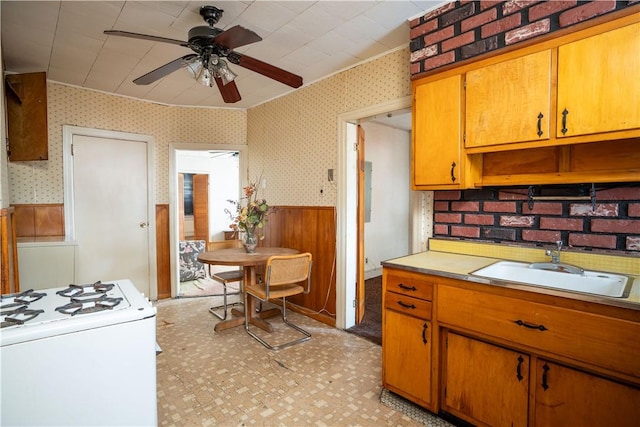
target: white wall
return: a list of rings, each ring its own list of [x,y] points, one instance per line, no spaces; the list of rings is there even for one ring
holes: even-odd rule
[[[230,218],[224,211],[225,207],[230,209],[234,208],[227,200],[238,200],[239,176],[239,157],[211,157],[207,151],[177,151],[176,164],[178,172],[209,174],[209,240],[224,240],[223,232],[229,230]]]
[[[365,261],[365,278],[374,277],[381,274],[380,262],[390,259],[406,255],[411,252],[410,247],[410,217],[411,213],[410,192],[410,132],[396,129],[375,123],[362,123],[365,133],[365,161],[372,163],[371,221],[366,223],[364,227]]]

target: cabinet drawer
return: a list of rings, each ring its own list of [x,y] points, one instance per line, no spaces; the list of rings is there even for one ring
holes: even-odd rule
[[[438,292],[438,320],[444,324],[456,326],[549,352],[579,360],[636,377],[640,377],[640,340],[640,324],[633,322],[565,308],[551,306],[510,297],[500,296],[479,291],[448,286],[440,286]]]
[[[431,301],[433,298],[433,283],[425,280],[423,275],[396,270],[388,270],[385,276],[385,290],[412,297]]]
[[[432,304],[431,302],[387,291],[385,294],[385,309],[388,309],[404,313],[416,317],[427,320],[431,319]]]

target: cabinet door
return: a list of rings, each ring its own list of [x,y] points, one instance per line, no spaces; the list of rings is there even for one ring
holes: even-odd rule
[[[383,328],[383,381],[385,386],[398,393],[422,405],[429,405],[431,401],[431,322],[410,316],[391,310],[385,310],[385,320]]]
[[[535,426],[614,426],[618,427],[629,426],[637,426],[640,419],[640,390],[593,375],[539,359],[536,364],[535,407]]]
[[[461,186],[463,169],[461,158],[461,76],[457,75],[436,81],[420,84],[415,87],[414,99],[413,164],[413,186],[437,186],[437,188],[456,188]]]
[[[640,52],[640,22],[558,47],[558,89],[557,138],[614,131],[620,131],[640,128]]]
[[[529,356],[524,354],[449,332],[446,339],[445,356],[445,373],[444,384],[445,390],[443,410],[470,422],[497,426],[527,426],[528,415]]]
[[[46,72],[18,74],[6,76],[7,123],[9,144],[9,161],[48,160],[47,94],[46,87]]]
[[[551,90],[551,50],[546,50],[467,72],[466,78],[466,133],[465,146],[469,148],[549,139],[549,125]]]

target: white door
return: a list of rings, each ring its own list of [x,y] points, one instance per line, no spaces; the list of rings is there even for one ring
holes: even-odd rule
[[[147,143],[143,141],[117,139],[80,135],[73,135],[72,159],[73,163],[73,216],[75,224],[75,237],[78,247],[76,283],[129,279],[148,297],[153,297],[150,292],[150,258],[149,239],[150,226],[148,194]]]

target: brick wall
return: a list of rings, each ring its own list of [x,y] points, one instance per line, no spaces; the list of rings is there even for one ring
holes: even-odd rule
[[[520,242],[532,244],[549,244],[561,239],[570,246],[592,249],[640,252],[640,184],[630,184],[597,189],[595,211],[589,200],[570,200],[577,195],[585,193],[585,186],[565,186],[561,191],[554,188],[547,188],[546,194],[567,194],[565,201],[560,195],[558,200],[546,201],[536,199],[530,207],[527,189],[493,189],[454,191],[435,191],[434,196],[434,237],[446,237],[501,242]]]
[[[415,76],[442,66],[469,59],[526,40],[530,40],[596,17],[640,3],[640,0],[624,1],[599,0],[595,1],[541,1],[523,0],[495,1],[477,1],[459,0],[448,4],[410,22],[411,77]]]

